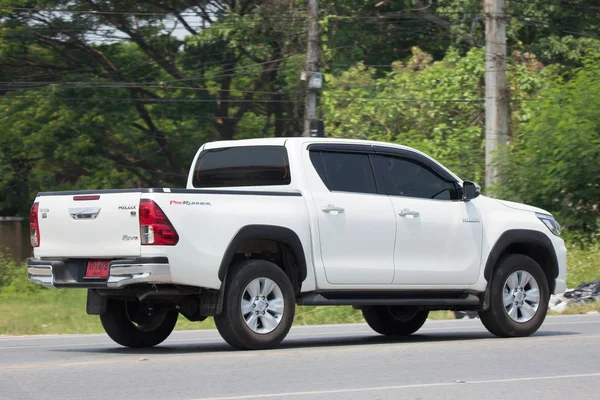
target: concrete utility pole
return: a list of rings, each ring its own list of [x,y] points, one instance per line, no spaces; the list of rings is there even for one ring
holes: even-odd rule
[[[317,91],[321,88],[322,82],[322,75],[317,74],[319,54],[319,33],[320,29],[319,22],[319,7],[318,0],[308,0],[308,35],[307,52],[305,72],[306,86],[304,125],[304,136],[311,136],[311,121],[314,129],[317,129],[315,125],[318,125],[316,117],[317,101]]]
[[[485,91],[486,98],[485,103],[485,120],[486,124],[485,141],[485,188],[487,189],[500,182],[500,177],[497,168],[492,165],[494,158],[499,150],[503,150],[506,146],[508,137],[508,125],[509,95],[506,77],[506,31],[505,0],[484,0],[484,10],[486,25],[486,53],[485,58],[486,62]]]

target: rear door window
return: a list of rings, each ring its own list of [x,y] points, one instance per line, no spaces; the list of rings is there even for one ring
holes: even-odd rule
[[[238,147],[223,148],[204,151],[198,159],[195,168],[193,180],[193,187],[198,188],[230,187],[251,186],[270,186],[289,185],[291,181],[287,151],[284,146],[242,146]]]
[[[311,152],[311,160],[320,176],[330,191],[361,193],[367,193],[372,194],[377,193],[377,188],[373,172],[368,154],[347,153],[339,152]]]

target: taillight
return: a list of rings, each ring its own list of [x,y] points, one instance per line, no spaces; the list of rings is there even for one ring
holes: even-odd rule
[[[33,247],[40,247],[40,236],[38,219],[38,215],[39,203],[35,202],[32,206],[30,212],[30,242]]]
[[[178,242],[178,235],[175,229],[163,211],[154,201],[147,199],[142,199],[140,202],[139,213],[141,240],[141,245],[176,245]]]

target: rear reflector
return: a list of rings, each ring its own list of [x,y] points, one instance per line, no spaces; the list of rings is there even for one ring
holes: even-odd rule
[[[175,229],[161,208],[154,201],[147,199],[140,200],[139,213],[141,240],[141,245],[163,245],[172,246],[178,244],[178,235]]]
[[[79,196],[74,196],[73,199],[75,201],[83,201],[94,200],[98,200],[100,199],[100,195],[77,195]]]
[[[40,236],[38,218],[39,203],[35,202],[32,206],[30,212],[30,241],[31,245],[35,248],[40,246]]]

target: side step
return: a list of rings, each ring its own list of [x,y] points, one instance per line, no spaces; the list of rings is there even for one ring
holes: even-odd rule
[[[451,308],[462,308],[477,309],[481,307],[481,300],[475,294],[471,294],[464,292],[431,292],[427,291],[411,292],[404,291],[400,292],[381,291],[375,292],[346,292],[331,291],[329,292],[317,292],[305,293],[296,300],[298,305],[322,306],[329,305],[372,306],[385,305],[422,306],[428,308],[438,308],[442,309]]]

